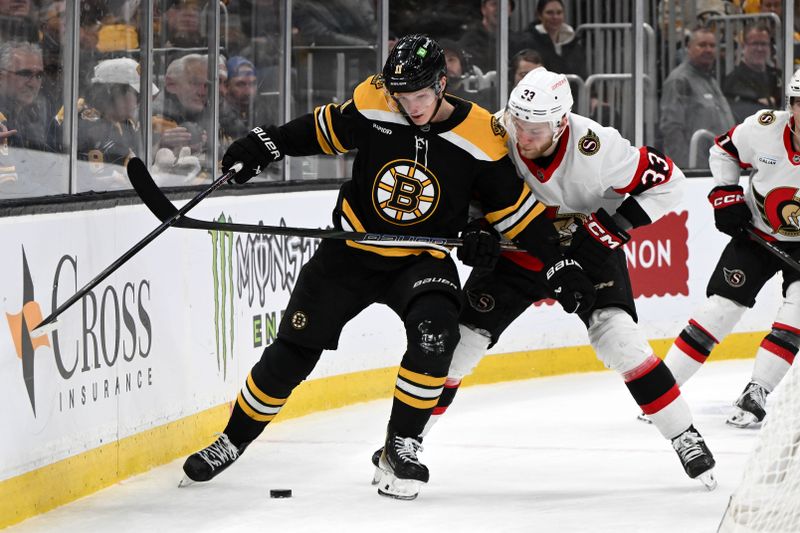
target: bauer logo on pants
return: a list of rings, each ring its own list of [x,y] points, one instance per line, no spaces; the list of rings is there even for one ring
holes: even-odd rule
[[[723,267],[723,271],[725,280],[731,287],[737,288],[741,287],[745,284],[746,278],[745,274],[742,270],[738,269],[728,269]]]
[[[426,219],[435,212],[440,196],[440,189],[438,181],[432,172],[422,165],[410,160],[395,160],[384,166],[379,172],[375,179],[373,192],[373,206],[382,219],[393,224],[403,226],[416,224]]]

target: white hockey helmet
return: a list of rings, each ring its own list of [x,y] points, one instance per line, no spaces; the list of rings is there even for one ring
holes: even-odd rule
[[[533,122],[538,123],[545,122],[550,124],[555,133],[560,122],[564,116],[568,115],[574,102],[569,83],[565,75],[549,71],[542,66],[529,72],[517,85],[512,91],[507,104],[507,113],[513,117],[526,122]]]
[[[791,99],[794,97],[800,97],[800,69],[797,69],[791,77],[788,82],[786,88],[787,106],[791,106]]]

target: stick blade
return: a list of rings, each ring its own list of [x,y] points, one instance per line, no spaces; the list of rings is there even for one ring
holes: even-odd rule
[[[178,210],[163,193],[156,184],[143,161],[138,158],[132,158],[127,165],[127,169],[129,180],[142,201],[155,216],[163,222],[167,221],[178,213]]]

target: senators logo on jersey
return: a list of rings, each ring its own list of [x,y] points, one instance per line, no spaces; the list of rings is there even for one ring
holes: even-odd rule
[[[600,148],[600,140],[597,134],[590,129],[587,134],[580,138],[578,142],[578,148],[581,154],[588,156],[596,154]]]
[[[759,115],[758,119],[758,123],[765,126],[771,124],[776,120],[776,114],[772,111],[765,111]]]
[[[382,219],[393,224],[404,226],[416,224],[428,218],[436,209],[440,196],[440,186],[435,176],[429,169],[413,161],[401,159],[390,162],[381,169],[375,179],[373,190],[373,205]]]
[[[761,196],[753,186],[753,197],[762,220],[776,233],[789,237],[800,237],[800,190],[793,187],[778,187],[771,190],[765,195]]]

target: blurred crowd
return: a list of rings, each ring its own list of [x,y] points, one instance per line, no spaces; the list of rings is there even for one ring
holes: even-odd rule
[[[0,198],[5,184],[16,182],[25,174],[24,164],[14,157],[15,148],[58,154],[68,153],[71,132],[65,131],[65,72],[75,41],[79,42],[77,84],[77,151],[80,162],[77,190],[104,190],[128,186],[122,168],[129,158],[143,153],[140,103],[151,97],[152,125],[151,166],[164,185],[183,185],[208,180],[218,169],[220,156],[231,141],[258,124],[282,122],[330,101],[343,101],[355,85],[377,70],[379,63],[377,0],[297,0],[293,1],[291,54],[283,53],[283,3],[278,0],[222,0],[219,60],[208,51],[208,0],[156,0],[152,9],[154,43],[152,87],[140,95],[142,30],[146,27],[141,0],[81,0],[76,35],[67,35],[67,16],[74,4],[63,0],[0,0]],[[653,100],[651,143],[661,147],[682,167],[703,166],[711,138],[759,109],[782,106],[782,0],[648,0],[648,14],[656,49],[648,58],[646,87]],[[579,110],[602,123],[619,127],[632,122],[630,83],[607,75],[631,72],[629,54],[601,55],[598,36],[608,30],[570,13],[581,5],[575,0],[510,0],[508,51],[510,89],[526,72],[541,65],[569,76]],[[389,5],[390,34],[427,33],[441,42],[447,53],[448,91],[495,111],[499,104],[497,52],[499,0],[392,0]],[[289,116],[283,116],[282,57],[290,57],[293,87]],[[210,98],[216,78],[218,84],[216,124]],[[280,179],[278,166],[264,179]],[[210,154],[211,136],[215,136],[217,153]]]

